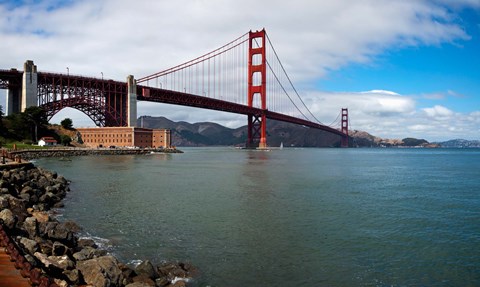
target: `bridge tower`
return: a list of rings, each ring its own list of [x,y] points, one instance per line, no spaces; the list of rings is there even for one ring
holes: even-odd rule
[[[248,96],[247,103],[249,107],[254,107],[254,101],[256,97],[259,97],[261,106],[259,107],[263,112],[257,115],[248,115],[248,129],[247,148],[254,148],[258,144],[258,148],[262,149],[267,147],[266,138],[266,55],[266,36],[265,29],[255,32],[249,31],[249,37],[248,70]]]
[[[348,108],[342,108],[341,123],[341,132],[346,136],[342,136],[341,143],[341,147],[348,148]]]
[[[132,75],[127,76],[127,126],[130,127],[136,127],[137,117],[137,94],[136,81]]]
[[[24,112],[27,107],[37,106],[38,98],[37,100],[38,82],[37,67],[31,60],[27,60],[24,65],[24,70],[22,84],[22,89],[21,108],[20,112]]]

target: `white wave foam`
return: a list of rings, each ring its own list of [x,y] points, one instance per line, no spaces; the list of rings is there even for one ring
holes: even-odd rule
[[[183,281],[187,283],[191,281],[193,279],[186,277],[188,278],[180,277],[174,277],[174,278],[171,282],[171,284],[175,284],[176,282]]]

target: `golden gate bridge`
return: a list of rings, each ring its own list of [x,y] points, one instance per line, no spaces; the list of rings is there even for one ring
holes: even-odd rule
[[[292,123],[329,132],[341,136],[341,147],[348,147],[348,109],[342,108],[338,117],[332,124],[326,125],[319,121],[303,101],[287,73],[265,30],[246,33],[221,47],[194,59],[176,66],[135,80],[133,76],[128,76],[126,82],[58,73],[39,72],[32,61],[26,61],[23,72],[13,69],[0,71],[0,88],[7,89],[7,114],[23,111],[27,106],[41,106],[46,112],[49,120],[62,109],[68,107],[79,110],[88,116],[98,126],[135,126],[137,115],[136,109],[137,101],[146,101],[187,106],[247,115],[248,133],[246,147],[267,148],[267,139],[266,128],[268,119]]]

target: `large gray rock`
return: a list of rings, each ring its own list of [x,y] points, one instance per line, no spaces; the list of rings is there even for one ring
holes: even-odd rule
[[[81,238],[79,239],[78,240],[77,245],[79,248],[83,248],[88,246],[89,247],[97,248],[97,246],[93,239],[87,238]]]
[[[81,273],[86,283],[92,285],[96,287],[101,287],[120,286],[123,279],[122,273],[118,265],[118,261],[114,257],[110,256],[103,256],[98,258],[82,261],[77,262],[77,268]]]
[[[106,255],[106,251],[93,248],[94,247],[87,247],[89,246],[85,247],[80,251],[73,254],[73,257],[78,261],[82,261],[92,259],[98,257],[104,256]]]
[[[131,283],[125,286],[126,287],[151,287],[153,286],[149,284],[144,282],[133,282],[135,283]]]
[[[8,196],[11,196],[9,195],[0,195],[0,209],[4,209],[9,207],[9,203]]]
[[[10,209],[2,209],[4,210],[0,211],[0,219],[3,220],[4,225],[8,228],[11,229],[15,226],[16,220],[16,219],[13,213]]]
[[[136,265],[135,270],[136,274],[141,275],[145,275],[149,278],[154,279],[158,277],[158,275],[155,269],[155,268],[149,260],[146,260],[142,262],[137,266]]]
[[[23,224],[23,228],[28,234],[31,239],[35,238],[38,234],[37,223],[37,219],[34,217],[27,217],[24,222]]]
[[[46,256],[46,255],[42,253],[37,252],[33,254],[44,266],[48,268],[55,267],[62,270],[69,270],[74,268],[75,267],[75,263],[66,256]]]
[[[20,245],[27,249],[30,254],[33,254],[38,251],[39,247],[37,242],[33,240],[23,237],[21,237],[19,241]]]
[[[71,270],[67,270],[63,271],[63,275],[67,277],[66,278],[73,284],[76,285],[79,283],[80,279],[80,275],[79,270],[75,269]]]
[[[13,196],[8,196],[9,202],[9,209],[16,215],[19,222],[23,222],[28,216],[25,201],[21,199],[17,198]]]
[[[58,223],[60,224],[53,225],[47,232],[48,237],[52,239],[60,241],[65,244],[70,245],[74,242],[75,238],[73,233],[70,229],[68,225],[64,223]]]

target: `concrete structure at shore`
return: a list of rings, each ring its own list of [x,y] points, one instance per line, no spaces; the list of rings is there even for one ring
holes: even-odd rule
[[[92,128],[77,128],[77,131],[80,132],[82,141],[86,146],[94,148],[103,147],[129,147],[152,148],[171,148],[171,138],[169,129],[154,129],[131,127],[94,127]]]

